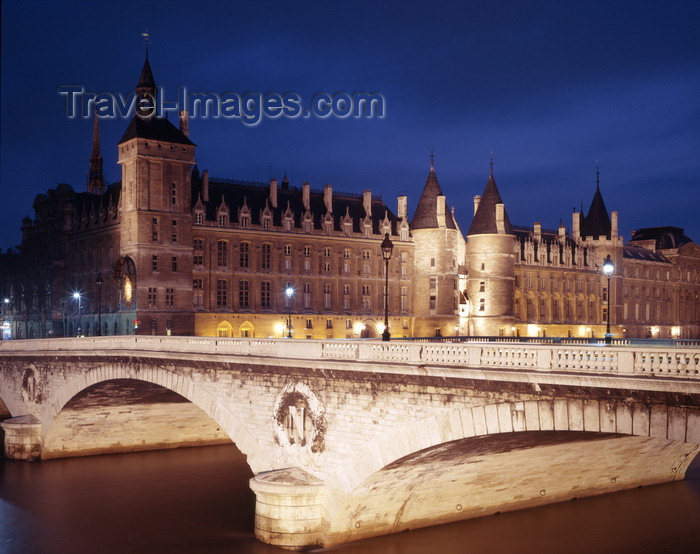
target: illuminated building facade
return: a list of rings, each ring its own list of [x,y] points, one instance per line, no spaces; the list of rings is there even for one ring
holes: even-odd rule
[[[76,192],[66,183],[35,197],[33,218],[24,218],[20,250],[0,255],[0,290],[4,337],[21,338],[72,335],[157,334],[266,337],[337,338],[379,337],[384,329],[385,265],[380,246],[387,233],[393,244],[387,297],[391,337],[436,336],[546,336],[603,337],[608,317],[615,337],[700,338],[700,248],[675,227],[639,229],[626,245],[618,232],[618,212],[608,214],[598,185],[588,213],[574,212],[569,229],[546,230],[537,222],[531,228],[511,224],[492,171],[482,194],[474,198],[474,217],[465,237],[440,187],[432,162],[412,219],[407,216],[407,197],[398,197],[396,214],[368,190],[358,194],[291,185],[286,177],[259,183],[213,178],[195,166],[195,144],[190,140],[187,113],[181,113],[179,128],[167,120],[135,114],[118,145],[122,182],[105,186],[96,119],[86,192]],[[137,94],[156,96],[156,85],[147,59],[136,87]],[[608,254],[615,266],[609,285],[600,268]]]

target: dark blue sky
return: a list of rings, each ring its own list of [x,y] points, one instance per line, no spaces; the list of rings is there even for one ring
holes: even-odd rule
[[[287,174],[294,186],[308,180],[315,189],[331,183],[336,191],[359,192],[370,187],[395,211],[397,194],[408,194],[411,216],[428,174],[430,149],[434,149],[437,177],[464,233],[471,222],[473,195],[483,192],[493,151],[496,179],[513,223],[555,228],[561,220],[570,227],[572,208],[588,210],[595,189],[596,163],[599,159],[601,188],[608,210],[617,210],[626,240],[634,228],[675,224],[700,243],[700,4],[696,0],[652,2],[606,0],[581,2],[543,1],[384,2],[282,1],[241,2],[205,1],[41,2],[6,0],[2,1],[2,97],[0,181],[0,249],[19,244],[21,217],[32,214],[33,197],[63,182],[85,191],[93,127],[89,119],[67,119],[59,85],[80,85],[88,91],[129,94],[137,82],[145,55],[141,34],[147,27],[151,36],[149,57],[157,84],[173,95],[179,85],[198,92],[297,92],[306,103],[317,92],[379,92],[387,100],[384,119],[266,119],[253,128],[231,119],[191,119],[190,128],[200,170],[207,168],[212,176],[263,181]],[[102,149],[108,181],[120,179],[115,146],[129,122],[125,119],[101,120]]]

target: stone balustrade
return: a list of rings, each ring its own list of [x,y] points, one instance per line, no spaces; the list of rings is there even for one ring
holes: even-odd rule
[[[643,345],[562,344],[552,343],[478,342],[474,340],[462,342],[450,342],[351,340],[314,340],[154,336],[112,336],[30,340],[0,342],[0,353],[39,351],[49,352],[104,351],[132,351],[146,354],[166,352],[184,354],[267,356],[280,358],[350,360],[374,363],[403,363],[464,368],[494,368],[544,372],[630,375],[655,377],[659,376],[700,379],[700,347],[679,347]]]

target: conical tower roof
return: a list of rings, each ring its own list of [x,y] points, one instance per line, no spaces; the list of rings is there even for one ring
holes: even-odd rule
[[[155,98],[157,89],[148,58],[147,55],[135,90],[137,95],[140,96],[149,95]]]
[[[588,214],[584,219],[582,223],[581,236],[586,237],[593,237],[595,240],[602,236],[611,236],[611,221],[608,213],[598,183],[596,189]]]
[[[410,225],[412,229],[438,228],[437,205],[437,200],[438,196],[444,196],[436,176],[433,165],[431,162],[430,171]],[[446,210],[445,217],[445,224],[447,228],[452,229],[457,228],[451,212]]]
[[[496,204],[503,204],[503,202],[492,172],[491,172],[480,201],[479,206],[475,214],[467,235],[490,234],[499,234],[496,218]],[[513,230],[504,205],[504,230],[505,234],[513,234]]]

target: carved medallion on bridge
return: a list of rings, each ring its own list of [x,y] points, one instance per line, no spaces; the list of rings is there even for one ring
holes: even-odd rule
[[[276,442],[289,451],[303,451],[317,453],[323,452],[324,447],[324,438],[326,426],[324,414],[326,409],[312,390],[307,384],[300,382],[294,382],[286,385],[276,399],[273,408],[274,429]]]
[[[37,376],[34,365],[30,365],[23,373],[22,382],[22,397],[25,403],[32,402],[41,403],[42,397],[41,384]]]

